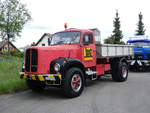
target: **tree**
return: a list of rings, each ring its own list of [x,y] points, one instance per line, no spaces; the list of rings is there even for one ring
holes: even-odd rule
[[[121,25],[120,24],[120,19],[118,15],[119,15],[117,10],[116,12],[116,16],[113,22],[114,30],[113,29],[113,34],[111,36],[104,40],[104,43],[109,44],[125,44],[123,43],[125,42],[121,41],[122,37],[123,37],[122,32],[120,29]]]
[[[134,35],[145,35],[145,31],[146,31],[144,28],[144,23],[142,22],[143,16],[141,12],[140,12],[138,16],[139,16],[139,20],[137,26],[136,34]]]
[[[0,38],[1,36],[2,40],[11,41],[9,42],[15,41],[17,36],[20,37],[20,34],[25,24],[30,20],[31,20],[31,17],[29,12],[27,8],[26,10],[26,5],[22,4],[21,4],[19,0],[2,0],[4,1],[0,1],[0,35],[1,33]],[[9,51],[9,46],[8,48],[8,53]]]

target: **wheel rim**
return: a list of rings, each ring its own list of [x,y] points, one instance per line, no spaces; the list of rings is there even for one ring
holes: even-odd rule
[[[122,73],[124,78],[128,77],[127,76],[127,71],[126,67],[122,67]]]
[[[82,83],[81,78],[79,74],[74,74],[71,81],[71,86],[74,91],[77,92],[80,90]]]

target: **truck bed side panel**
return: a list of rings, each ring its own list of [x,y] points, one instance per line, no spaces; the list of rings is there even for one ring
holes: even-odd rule
[[[97,58],[112,57],[126,56],[130,56],[133,55],[133,47],[129,45],[125,45],[111,44],[96,44],[96,48]]]

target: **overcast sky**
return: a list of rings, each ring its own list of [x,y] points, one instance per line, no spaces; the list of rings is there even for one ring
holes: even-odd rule
[[[138,21],[138,15],[141,11],[144,17],[143,21],[145,25],[146,31],[146,35],[150,35],[150,5],[149,0],[21,0],[21,2],[27,5],[27,7],[31,13],[32,18],[34,18],[27,24],[26,24],[21,34],[21,36],[15,43],[18,48],[21,47],[25,47],[23,46],[29,45],[33,42],[37,42],[44,33],[53,33],[64,29],[64,23],[67,22],[69,28],[82,28],[86,29],[93,28],[98,28],[101,32],[101,34],[102,40],[106,38],[112,34],[113,26],[113,20],[115,16],[116,10],[117,9],[118,10],[121,23],[121,30],[123,31],[124,39],[122,40],[127,40],[127,37],[132,36],[136,33],[135,32],[137,26],[136,25]]]

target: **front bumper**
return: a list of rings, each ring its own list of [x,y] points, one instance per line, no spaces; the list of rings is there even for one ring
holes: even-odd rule
[[[128,62],[130,66],[138,65],[139,66],[150,66],[150,60],[129,60]]]
[[[62,75],[60,73],[54,74],[41,74],[43,75],[39,74],[40,75],[36,74],[38,75],[30,74],[25,74],[24,72],[20,72],[19,76],[21,79],[25,79],[39,81],[51,83],[56,84],[60,84],[62,79]]]

